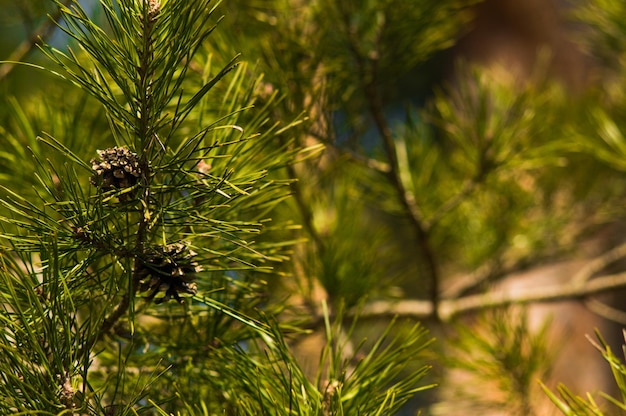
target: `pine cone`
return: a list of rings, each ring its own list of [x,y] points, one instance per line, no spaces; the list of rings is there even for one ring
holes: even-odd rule
[[[164,296],[154,300],[158,304],[169,301],[172,297],[180,303],[184,303],[180,295],[182,293],[194,295],[197,291],[197,287],[194,281],[197,273],[202,270],[201,266],[193,259],[197,254],[191,250],[189,250],[185,244],[178,243],[160,247],[155,250],[143,263],[139,271],[140,281],[140,292],[150,291],[145,300],[153,300],[161,292],[165,292]]]
[[[159,0],[149,0],[148,3],[148,18],[149,22],[153,22],[156,21],[160,13],[161,9],[161,4]]]
[[[116,189],[119,190],[130,188],[136,185],[142,172],[137,159],[137,154],[132,152],[126,147],[115,147],[97,151],[100,160],[91,159],[92,167],[95,172],[90,181],[93,185],[98,186],[105,192]],[[135,192],[130,192],[120,195],[120,200],[128,200],[135,196]]]

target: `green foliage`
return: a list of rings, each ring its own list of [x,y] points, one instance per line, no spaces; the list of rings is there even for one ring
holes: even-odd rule
[[[593,154],[599,159],[616,168],[623,171],[624,167],[624,139],[622,131],[625,127],[619,116],[622,112],[626,105],[626,98],[619,86],[624,82],[624,60],[626,49],[623,38],[626,28],[623,21],[620,17],[624,10],[624,5],[620,3],[614,3],[598,0],[594,0],[581,5],[574,10],[574,17],[589,27],[582,40],[593,57],[605,62],[606,66],[599,70],[602,78],[599,90],[594,97],[603,104],[595,107],[582,116],[587,122],[584,130],[572,132],[586,152]]]
[[[599,396],[604,399],[601,403],[589,392],[585,398],[574,393],[563,384],[558,385],[558,395],[550,391],[544,384],[542,387],[546,393],[564,415],[573,416],[584,416],[589,415],[596,416],[608,414],[613,414],[617,407],[619,412],[626,411],[626,366],[622,358],[616,356],[597,330],[596,335],[597,341],[589,339],[594,346],[602,355],[608,364],[619,391],[621,397],[613,397],[603,392],[599,392]],[[626,331],[624,335],[626,340]],[[624,353],[626,357],[626,349]]]
[[[539,329],[530,328],[527,310],[510,308],[485,312],[479,319],[479,325],[474,329],[461,324],[456,326],[457,333],[449,339],[449,347],[446,351],[446,362],[452,371],[461,371],[469,375],[471,382],[456,382],[453,391],[459,401],[468,401],[470,408],[477,406],[473,411],[507,408],[511,415],[525,415],[536,414],[535,406],[537,397],[535,390],[537,381],[546,377],[550,362],[558,352],[551,349],[546,340],[549,322],[544,322]],[[476,390],[474,382],[483,386],[483,390]]]
[[[340,318],[333,323],[325,313],[325,325],[327,342],[320,354],[320,364],[315,377],[309,380],[296,361],[294,362],[288,346],[280,341],[281,337],[276,333],[273,338],[266,338],[264,343],[247,345],[253,352],[257,348],[265,353],[264,359],[255,358],[249,351],[222,349],[216,352],[226,378],[220,379],[213,378],[214,388],[208,391],[222,391],[222,400],[231,414],[306,415],[383,414],[394,414],[413,394],[433,386],[417,386],[430,368],[422,366],[401,380],[397,378],[408,365],[416,362],[416,357],[430,344],[425,328],[414,324],[408,332],[392,335],[397,325],[390,325],[375,343],[367,348],[362,343],[355,348],[350,345],[356,321],[345,330]]]
[[[517,81],[504,69],[460,62],[450,82],[431,89],[430,80],[442,78],[439,57],[469,29],[475,0],[304,1],[300,0],[98,0],[89,11],[76,0],[57,0],[12,6],[23,11],[25,28],[42,21],[41,13],[59,14],[57,31],[68,40],[43,42],[40,54],[20,69],[45,74],[46,89],[20,84],[18,95],[0,99],[0,385],[0,414],[208,415],[219,414],[317,415],[394,414],[439,401],[428,410],[454,410],[455,398],[432,392],[425,356],[446,366],[434,373],[462,370],[480,382],[461,392],[471,408],[502,408],[525,415],[534,412],[534,379],[546,375],[553,352],[546,343],[549,324],[534,332],[523,312],[497,309],[461,326],[450,340],[441,318],[498,305],[498,296],[481,298],[499,278],[528,266],[574,253],[598,226],[623,220],[626,148],[624,141],[623,6],[600,0],[585,2],[574,15],[590,28],[584,42],[605,64],[602,80],[576,95],[548,76],[549,56],[541,56],[529,80]],[[444,337],[441,349],[451,359],[435,359],[426,329],[414,322],[400,323],[395,313],[429,321]],[[549,393],[562,410],[597,412],[594,402],[561,388],[562,400]],[[622,367],[601,339],[598,347],[623,381]]]
[[[612,2],[609,0],[593,0],[584,3],[575,8],[573,14],[574,18],[585,23],[590,30],[583,38],[584,43],[590,53],[603,60],[605,64],[617,68],[623,67],[626,50],[626,44],[623,37],[623,33],[626,32],[626,27],[621,17],[626,10],[624,4],[619,2]]]
[[[424,367],[400,381],[396,379],[409,360],[427,345],[425,329],[418,327],[398,338],[389,332],[363,353],[363,361],[350,368],[356,356],[345,361],[346,346],[335,344],[343,325],[329,325],[320,370],[334,379],[309,381],[283,338],[290,324],[277,322],[274,316],[286,306],[271,302],[263,276],[277,281],[294,243],[292,222],[273,218],[290,191],[289,168],[321,150],[321,145],[298,146],[292,136],[305,119],[293,113],[286,122],[276,120],[284,101],[276,92],[264,93],[264,79],[247,63],[214,55],[206,47],[217,25],[216,5],[204,0],[180,1],[101,0],[97,6],[103,22],[87,14],[77,1],[57,2],[64,24],[58,26],[72,39],[68,50],[45,45],[41,49],[56,68],[29,64],[77,87],[83,94],[55,109],[54,100],[70,91],[66,82],[41,99],[44,106],[27,107],[8,100],[14,118],[1,133],[5,146],[0,219],[3,266],[0,270],[2,337],[0,414],[295,414],[392,413],[423,387],[416,387],[429,368]],[[34,172],[25,176],[17,167],[34,160]]]
[[[563,96],[560,87],[540,78],[522,84],[503,74],[461,64],[455,84],[438,93],[423,116],[440,128],[438,139],[422,140],[424,127],[416,126],[407,132],[407,141],[415,149],[409,151],[409,172],[413,173],[409,182],[417,195],[430,195],[421,205],[426,224],[434,230],[436,238],[450,250],[458,242],[461,251],[449,253],[457,260],[463,259],[473,268],[497,256],[507,257],[499,262],[519,262],[529,254],[533,255],[550,245],[549,239],[556,237],[564,224],[574,221],[567,209],[562,212],[556,199],[562,198],[548,181],[556,172],[571,163],[571,152],[576,148],[563,138],[562,133],[552,128],[555,123],[567,123],[567,115],[563,110]],[[541,218],[546,226],[539,230],[527,218],[529,212],[536,212],[535,221]],[[542,214],[540,206],[550,206],[549,212]],[[519,242],[519,248],[512,246],[515,238]],[[569,184],[561,182],[560,188],[565,189]],[[561,245],[560,241],[550,241],[554,245]]]
[[[84,305],[83,300],[74,298],[72,289],[65,282],[66,276],[77,272],[68,271],[64,274],[60,269],[56,252],[40,252],[48,267],[38,270],[32,268],[38,263],[25,254],[19,257],[3,255],[1,286],[2,290],[2,332],[0,343],[2,350],[0,365],[2,381],[0,407],[0,414],[15,414],[19,411],[39,411],[43,414],[55,414],[65,408],[73,406],[75,381],[85,376],[90,363],[85,351],[92,341],[89,337],[89,322],[81,322],[76,309]],[[50,283],[51,293],[44,292],[40,279]]]

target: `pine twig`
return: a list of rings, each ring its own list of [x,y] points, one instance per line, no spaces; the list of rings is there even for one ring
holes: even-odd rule
[[[124,294],[121,300],[110,315],[104,319],[101,326],[98,334],[97,341],[99,341],[103,339],[105,335],[108,335],[112,329],[119,320],[126,312],[130,306],[131,291],[124,293]],[[134,296],[134,293],[131,294]]]
[[[287,170],[289,177],[294,180],[290,183],[293,197],[302,218],[303,226],[313,241],[314,244],[319,253],[324,253],[326,248],[323,240],[313,222],[313,215],[309,206],[304,199],[302,193],[298,180],[298,175],[293,165],[288,165]]]
[[[414,193],[406,187],[401,178],[399,162],[394,139],[388,122],[384,114],[382,98],[378,86],[378,73],[377,64],[378,60],[375,52],[373,58],[367,60],[359,50],[357,36],[350,28],[350,17],[343,7],[339,6],[345,33],[348,38],[349,47],[356,62],[359,74],[363,87],[369,110],[383,143],[383,147],[388,160],[389,170],[387,178],[395,189],[399,201],[407,212],[417,240],[422,259],[426,262],[427,277],[430,282],[430,300],[433,305],[432,314],[437,320],[439,297],[439,275],[434,253],[429,240],[427,224],[419,207]],[[368,71],[368,62],[372,65]]]
[[[150,165],[148,159],[148,153],[150,149],[158,140],[152,131],[153,111],[151,84],[154,76],[151,66],[153,58],[152,34],[154,23],[149,6],[144,3],[144,14],[142,18],[142,47],[139,52],[140,58],[140,64],[138,68],[137,81],[141,95],[139,105],[140,110],[137,120],[136,134],[143,146],[141,157],[139,164],[141,174],[140,183],[143,190],[140,203],[139,220],[134,250],[135,255],[131,280],[128,290],[124,295],[112,313],[103,321],[100,337],[109,332],[116,323],[131,306],[131,299],[137,294],[141,277],[139,272],[148,236],[150,216],[150,190],[151,180]],[[154,3],[148,3],[151,7]]]
[[[390,174],[391,169],[388,163],[372,158],[371,158],[345,147],[341,147],[332,141],[324,138],[320,135],[314,132],[309,132],[309,134],[321,143],[322,143],[328,148],[336,152],[340,157],[344,157],[357,164],[386,176]]]
[[[626,243],[622,244],[595,258],[584,267],[573,277],[572,281],[578,283],[582,283],[592,278],[595,274],[600,272],[608,266],[616,261],[626,257]]]
[[[460,205],[466,198],[470,194],[475,190],[478,183],[476,180],[470,179],[465,181],[458,193],[454,195],[440,206],[431,217],[425,223],[425,228],[429,230],[435,225],[448,213]]]
[[[597,315],[607,320],[612,321],[621,325],[626,326],[626,312],[613,307],[597,299],[586,299],[585,304],[586,308]]]

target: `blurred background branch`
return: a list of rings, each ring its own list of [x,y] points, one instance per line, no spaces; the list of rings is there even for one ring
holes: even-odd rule
[[[45,19],[11,52],[0,66],[0,82],[10,74],[16,64],[23,61],[28,55],[31,52],[48,41],[57,28],[61,13],[57,10],[51,14]],[[70,0],[64,0],[60,3],[66,6],[73,2]]]

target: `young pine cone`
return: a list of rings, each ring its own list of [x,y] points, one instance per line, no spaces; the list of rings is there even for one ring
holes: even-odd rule
[[[91,159],[92,167],[95,172],[89,181],[94,185],[99,186],[104,192],[116,189],[119,190],[130,188],[136,185],[142,172],[137,159],[137,154],[132,152],[126,147],[115,147],[97,151],[100,160],[95,159]],[[120,194],[120,200],[129,200],[134,196],[135,192]]]
[[[182,293],[193,295],[197,293],[197,286],[194,282],[196,274],[202,270],[201,266],[192,259],[197,255],[184,244],[176,243],[161,247],[155,250],[143,263],[140,270],[138,271],[140,280],[139,292],[149,291],[146,300],[151,300],[155,299],[157,295],[164,292],[164,296],[156,298],[155,303],[159,304],[170,300],[172,297],[180,303],[184,303],[180,295]]]

